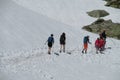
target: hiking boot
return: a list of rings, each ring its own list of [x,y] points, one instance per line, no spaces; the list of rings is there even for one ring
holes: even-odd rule
[[[101,54],[105,54],[101,51],[100,52]]]
[[[61,49],[59,52],[61,53]]]
[[[98,54],[98,51],[96,51],[96,54]]]
[[[81,52],[84,53],[84,51]]]
[[[87,54],[87,51],[85,51],[85,54]]]
[[[65,53],[65,50],[62,51]]]
[[[48,52],[49,55],[52,53]]]
[[[100,50],[101,55],[102,53],[102,51]]]

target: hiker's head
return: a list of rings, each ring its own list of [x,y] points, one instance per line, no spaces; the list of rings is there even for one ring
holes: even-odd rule
[[[97,40],[100,40],[100,38],[97,38]]]
[[[89,35],[85,36],[88,38],[89,38]]]
[[[53,36],[53,34],[50,35]]]
[[[63,35],[65,35],[64,31],[62,34]]]
[[[106,30],[103,30],[103,32],[106,32]]]
[[[103,28],[102,32],[106,32],[105,28],[104,30]]]

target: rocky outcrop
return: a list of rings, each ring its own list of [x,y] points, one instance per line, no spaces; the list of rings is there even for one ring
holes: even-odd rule
[[[120,39],[120,23],[113,23],[112,20],[110,20],[98,19],[98,20],[89,25],[83,27],[83,29],[84,29],[90,32],[97,33],[99,34],[101,31],[106,30],[107,36],[109,37],[113,37],[119,39]]]
[[[110,6],[115,8],[119,8],[120,10],[120,0],[104,0],[108,3],[105,4],[105,6]]]

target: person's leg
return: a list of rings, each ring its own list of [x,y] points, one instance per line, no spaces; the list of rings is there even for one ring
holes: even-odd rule
[[[87,53],[87,49],[85,49],[85,53]]]
[[[51,54],[52,43],[48,43],[48,54]]]
[[[62,51],[62,44],[60,44],[60,54]]]
[[[51,47],[49,47],[48,52],[48,54],[51,54]]]
[[[65,43],[63,46],[63,52],[65,52]]]
[[[85,49],[85,43],[83,47],[82,53],[84,53]]]
[[[83,48],[82,53],[84,53],[84,49]]]
[[[104,38],[104,42],[103,49],[105,49],[106,42],[106,38]]]
[[[101,46],[99,50],[100,52],[101,54],[102,52],[102,48]]]
[[[96,47],[96,54],[98,54],[98,50],[99,50],[98,46],[94,46]]]
[[[105,50],[106,40],[103,47],[104,51]]]
[[[85,53],[87,53],[88,44],[87,43],[84,45]]]

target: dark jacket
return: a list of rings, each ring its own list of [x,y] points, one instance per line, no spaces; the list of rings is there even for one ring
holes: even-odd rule
[[[63,45],[65,44],[66,38],[64,34],[63,33],[60,37],[60,44],[64,44]]]
[[[85,36],[83,41],[84,45],[85,43],[89,43],[89,37],[87,36]]]
[[[105,31],[101,34],[104,39],[106,39],[106,35]]]

